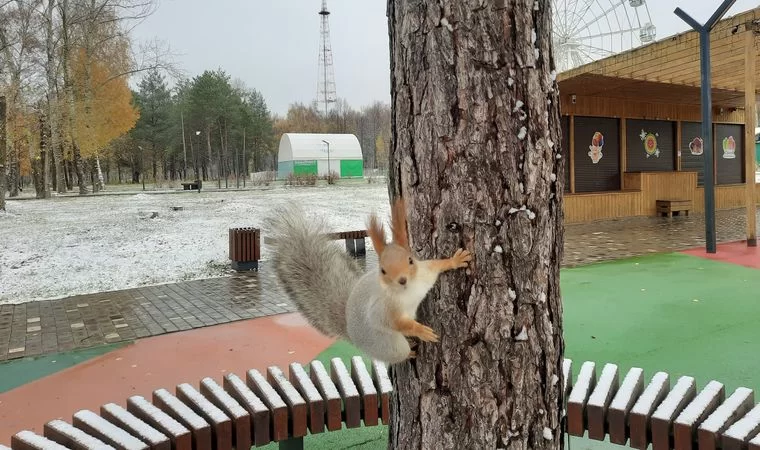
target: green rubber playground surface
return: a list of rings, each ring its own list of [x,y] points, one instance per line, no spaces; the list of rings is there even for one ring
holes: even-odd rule
[[[127,345],[128,341],[114,344],[57,354],[25,358],[20,360],[0,363],[0,393],[2,393],[67,368]]]
[[[760,271],[732,264],[676,253],[641,257],[562,270],[561,285],[563,298],[566,357],[573,360],[573,371],[576,375],[583,361],[596,361],[598,375],[605,363],[617,364],[622,378],[630,367],[643,367],[647,382],[657,370],[671,374],[671,385],[682,375],[695,376],[699,390],[712,379],[724,382],[727,396],[739,385],[760,390],[760,342],[757,323],[760,318]],[[305,447],[312,449],[386,449],[387,426],[378,426],[311,435],[305,438]],[[41,357],[35,364],[23,361],[5,365],[3,373],[11,375],[0,380],[0,392],[52,372],[50,360]],[[337,342],[317,357],[328,366],[331,358],[340,357],[349,365],[351,357],[360,352],[346,342]],[[570,440],[573,450],[622,448],[611,444],[574,438]],[[27,364],[12,372],[8,370],[15,364]],[[62,369],[61,356],[55,355],[57,367]],[[89,349],[104,353],[111,349]],[[262,448],[278,448],[276,444]]]

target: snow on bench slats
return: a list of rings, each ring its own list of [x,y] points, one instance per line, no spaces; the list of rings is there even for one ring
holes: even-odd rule
[[[669,380],[669,375],[664,372],[659,372],[655,374],[644,392],[639,398],[630,413],[635,414],[649,416],[660,400],[664,396],[666,392],[664,389]]]
[[[176,394],[181,401],[186,404],[198,414],[211,424],[217,425],[231,421],[224,412],[198,392],[193,386],[188,383],[182,383],[176,387]]]
[[[610,442],[619,445],[624,445],[627,440],[627,427],[629,414],[636,400],[643,390],[644,384],[643,369],[634,367],[629,370],[622,383],[609,406],[608,418]]]
[[[324,431],[325,421],[325,401],[320,395],[319,391],[311,380],[301,364],[295,362],[290,364],[289,369],[290,381],[293,385],[306,400],[308,407],[308,425],[309,429],[312,434],[320,433]]]
[[[11,437],[11,444],[12,448],[34,448],[40,450],[68,450],[67,448],[54,441],[27,430],[22,430]]]
[[[1,444],[0,445],[0,450],[13,450]]]
[[[390,395],[393,389],[392,383],[388,375],[388,370],[386,365],[382,361],[372,360],[372,377],[374,381],[380,397],[381,422],[386,425],[389,423],[390,415]]]
[[[359,393],[351,378],[346,366],[340,358],[336,357],[331,359],[331,376],[343,398],[344,403],[346,428],[360,427],[361,417]]]
[[[223,411],[226,415],[236,419],[249,416],[246,410],[228,393],[217,383],[211,377],[206,377],[200,382],[201,393],[218,408]]]
[[[709,404],[721,396],[724,387],[722,383],[713,380],[708,383],[696,397],[676,418],[675,423],[692,426],[696,423],[701,422],[712,410],[708,409]]]
[[[165,412],[187,427],[197,430],[209,427],[209,424],[189,407],[164,388],[161,388],[153,392],[154,398],[154,403],[163,403],[170,411],[163,410]]]
[[[159,431],[120,406],[114,403],[109,403],[101,406],[100,412],[102,417],[112,423],[131,432],[131,433],[150,445],[152,448],[160,450],[168,450],[172,447],[169,438]]]
[[[702,390],[680,414],[676,418],[673,424],[674,443],[676,448],[691,448],[694,440],[695,429],[695,425],[704,420],[717,406],[724,398],[724,388],[722,384],[716,381],[710,381]]]
[[[130,434],[121,428],[114,425],[90,410],[80,410],[73,415],[73,425],[78,428],[120,450],[141,450],[149,448],[147,444],[139,439]]]
[[[695,391],[696,384],[694,377],[682,376],[670,392],[660,404],[652,415],[652,419],[665,420],[669,422],[672,421],[673,417],[681,411],[691,399],[687,397],[691,391]]]
[[[282,397],[290,410],[290,420],[291,428],[290,432],[292,437],[301,437],[306,435],[307,431],[307,407],[305,401],[298,391],[288,380],[280,368],[276,366],[270,366],[267,370],[268,381]]]
[[[669,375],[664,372],[658,372],[652,378],[649,384],[642,394],[635,403],[629,416],[630,433],[630,446],[634,448],[641,449],[647,448],[650,440],[649,427],[651,414],[663,398],[665,397],[669,390]]]
[[[616,391],[616,385],[618,370],[618,366],[614,364],[606,364],[603,369],[595,388],[588,400],[587,406],[605,407],[609,403],[612,396]]]
[[[614,410],[623,411],[630,411],[636,398],[636,391],[639,389],[643,389],[643,369],[634,367],[630,369],[623,381],[615,396],[610,404],[609,408]]]
[[[732,425],[723,433],[722,446],[724,450],[731,450],[743,448],[743,443],[756,434],[760,438],[760,413],[760,404],[756,404],[754,408],[743,417]]]
[[[153,403],[160,409],[190,429],[192,437],[193,445],[193,449],[210,449],[212,445],[212,437],[211,426],[191,409],[168,391],[162,388],[153,392]]]
[[[377,393],[371,376],[367,369],[363,358],[359,356],[354,356],[351,360],[351,375],[353,380],[356,385],[361,396],[363,407],[363,418],[365,426],[374,426],[378,424],[378,402]]]
[[[590,439],[599,440],[603,440],[606,434],[605,427],[607,420],[607,410],[613,396],[616,392],[619,385],[618,376],[618,366],[614,364],[605,364],[605,365],[593,391],[590,396],[587,403],[588,435]]]
[[[116,450],[111,446],[92,436],[64,421],[59,419],[55,419],[44,425],[44,434],[47,438],[57,442],[62,445],[78,449],[97,449],[99,450],[112,449]]]
[[[127,402],[127,410],[142,420],[148,423],[162,432],[168,435],[175,440],[179,437],[190,435],[190,431],[183,425],[151,403],[141,396],[131,396]]]
[[[692,401],[696,394],[696,383],[693,377],[682,376],[678,381],[669,394],[665,398],[652,415],[651,419],[652,441],[654,449],[667,448],[671,448],[671,431],[673,419]]]
[[[262,374],[257,369],[250,369],[247,373],[247,385],[264,403],[271,410],[273,434],[272,439],[278,441],[288,438],[288,410],[285,403],[272,386],[271,387]]]
[[[751,409],[754,402],[753,390],[744,387],[740,387],[735,390],[733,394],[720,405],[698,428],[699,431],[703,431],[709,433],[720,433],[731,425],[736,418],[741,416]]]
[[[563,359],[563,365],[562,369],[563,373],[563,384],[564,382],[563,390],[565,398],[567,398],[570,389],[572,385],[572,371],[571,373],[572,365],[572,359]]]
[[[326,402],[326,426],[329,431],[338,430],[342,428],[342,400],[336,386],[333,382],[323,364],[319,360],[315,360],[310,363],[310,378]]]
[[[759,434],[753,438],[749,441],[749,450],[760,450],[760,434]]]
[[[595,385],[596,380],[595,369],[595,362],[587,361],[582,364],[578,377],[571,390],[567,403],[567,427],[569,434],[582,437],[585,432],[585,409],[588,397]]]
[[[182,402],[211,425],[211,430],[212,438],[214,442],[213,447],[217,450],[231,450],[232,446],[232,421],[224,412],[198,392],[193,386],[188,383],[182,383],[176,387],[176,396]]]
[[[271,438],[270,427],[270,411],[266,406],[236,374],[228,373],[223,380],[224,389],[244,407],[250,415],[253,429],[253,440],[256,447],[270,442]]]
[[[247,411],[228,393],[210,377],[206,377],[200,381],[200,393],[232,419],[233,441],[235,448],[248,449],[252,446],[251,437],[251,418]]]

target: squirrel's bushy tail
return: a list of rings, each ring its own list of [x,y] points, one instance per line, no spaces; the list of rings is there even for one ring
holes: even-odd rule
[[[360,268],[335,241],[327,237],[328,230],[323,218],[307,218],[302,209],[294,204],[276,208],[266,222],[265,235],[271,239],[270,245],[274,270],[285,291],[312,326],[329,337],[346,337],[346,304],[353,288],[360,276]]]

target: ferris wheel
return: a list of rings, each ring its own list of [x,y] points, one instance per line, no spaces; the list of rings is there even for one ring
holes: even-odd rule
[[[651,20],[646,0],[552,0],[553,16],[553,45],[557,71],[560,72],[651,42],[655,39],[656,29]]]

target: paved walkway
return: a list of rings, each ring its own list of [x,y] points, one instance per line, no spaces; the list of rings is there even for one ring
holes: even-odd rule
[[[61,299],[0,306],[0,361],[90,347],[173,332],[295,311],[263,260],[261,271],[224,277],[77,296]],[[702,216],[695,215],[688,217],[661,218],[647,217],[566,226],[564,267],[651,253],[688,249],[704,245],[704,222]],[[746,220],[744,210],[718,211],[717,224],[719,242],[744,240]],[[375,264],[375,258],[366,258],[366,264]]]

